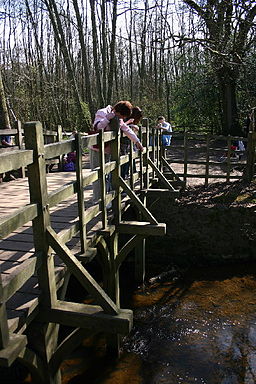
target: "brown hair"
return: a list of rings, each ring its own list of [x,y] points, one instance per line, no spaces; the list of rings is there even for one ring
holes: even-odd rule
[[[132,112],[130,118],[133,118],[134,119],[133,123],[136,124],[138,124],[143,116],[142,110],[137,106],[132,108]]]
[[[114,105],[113,110],[118,113],[124,117],[130,117],[132,110],[132,104],[128,101],[120,101]]]

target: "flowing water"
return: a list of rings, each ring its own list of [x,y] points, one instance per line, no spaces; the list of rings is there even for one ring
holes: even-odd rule
[[[129,305],[134,311],[134,326],[130,334],[123,341],[122,353],[120,359],[116,360],[106,357],[104,340],[102,336],[98,335],[90,339],[84,340],[83,345],[74,352],[71,357],[62,363],[63,384],[81,383],[96,384],[188,384],[192,383],[203,384],[256,384],[256,263],[244,263],[244,264],[203,268],[188,271],[184,277],[174,281],[165,281],[134,290],[129,300]],[[124,306],[129,307],[126,301]]]

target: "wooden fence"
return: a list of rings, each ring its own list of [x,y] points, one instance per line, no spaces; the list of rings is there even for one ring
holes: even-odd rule
[[[188,179],[203,179],[206,187],[210,180],[225,181],[229,181],[242,179],[251,181],[254,176],[255,158],[256,132],[249,132],[248,137],[215,135],[207,134],[200,134],[193,132],[180,132],[164,133],[172,136],[172,142],[170,146],[165,147],[161,146],[161,136],[158,131],[153,131],[154,145],[159,148],[157,161],[158,166],[166,177],[173,177],[173,174],[187,185]],[[233,147],[241,140],[243,149]]]

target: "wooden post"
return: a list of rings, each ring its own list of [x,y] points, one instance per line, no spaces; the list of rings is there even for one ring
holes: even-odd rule
[[[183,180],[186,187],[187,179],[188,162],[188,133],[185,129],[184,136],[184,169],[183,174],[184,172]]]
[[[116,132],[116,138],[111,144],[111,160],[116,162],[116,166],[114,170],[112,172],[112,186],[116,193],[116,195],[113,201],[112,200],[112,205],[114,216],[114,224],[116,224],[120,223],[121,219],[121,192],[119,180],[120,174],[120,126],[119,119],[114,117],[111,121],[110,125],[112,130]]]
[[[2,349],[6,348],[9,342],[9,332],[7,318],[6,307],[5,302],[3,296],[3,289],[2,284],[1,269],[0,272],[0,349]]]
[[[149,154],[149,124],[148,119],[144,119],[143,122],[146,129],[146,132],[144,136],[143,137],[142,143],[146,150],[145,154],[143,156],[143,166],[145,167],[144,182],[144,188],[147,189],[149,188],[149,170],[148,159],[147,161]]]
[[[156,136],[156,153],[157,167],[159,170],[160,164],[159,164],[160,162],[160,131],[158,128],[156,132],[157,133]]]
[[[106,178],[105,167],[105,149],[104,138],[104,134],[103,130],[100,130],[99,133],[98,137],[99,155],[100,176],[99,179],[101,191],[101,201],[102,221],[102,226],[104,230],[107,226],[107,221],[106,200],[106,183],[105,176]]]
[[[62,126],[60,125],[58,125],[57,128],[57,135],[56,139],[58,143],[59,142],[63,140]],[[57,158],[59,158],[58,166],[58,170],[61,171],[63,170],[63,155],[61,155]]]
[[[156,158],[155,145],[156,136],[155,133],[155,128],[153,128],[152,131],[152,160],[155,165]],[[152,177],[153,181],[155,177],[155,173],[153,169],[152,171]]]
[[[44,142],[42,126],[40,122],[29,122],[24,124],[25,142],[26,149],[34,150],[34,163],[28,166],[28,178],[31,203],[36,203],[38,206],[38,215],[33,221],[33,232],[35,251],[39,251],[43,253],[42,264],[38,271],[38,279],[41,292],[40,301],[40,310],[44,311],[44,307],[48,309],[57,302],[57,295],[54,264],[54,256],[47,240],[46,229],[50,224],[50,218],[48,198],[46,172],[46,168],[44,150]],[[28,338],[33,344],[33,348],[40,356],[43,361],[45,382],[55,384],[60,384],[60,374],[58,373],[52,377],[48,364],[53,352],[56,348],[57,344],[59,325],[53,324],[45,324],[42,328],[41,337],[34,337],[28,334]],[[38,332],[39,326],[35,325]]]
[[[135,281],[139,283],[144,283],[145,275],[145,238],[141,237],[140,236],[141,240],[138,243],[135,248]],[[147,196],[143,195],[139,197],[142,201],[145,206],[146,204],[146,197]],[[141,218],[141,214],[142,213],[138,212],[138,220],[142,219]]]
[[[119,179],[121,170],[120,169],[120,126],[119,119],[115,118],[111,120],[110,126],[112,130],[116,132],[116,136],[115,140],[111,144],[111,160],[116,162],[115,168],[112,172],[112,187],[115,191],[116,195],[113,201],[112,201],[114,217],[114,224],[116,225],[120,223],[121,219],[121,191]],[[118,252],[118,234],[115,230],[110,237],[109,240],[110,269],[107,286],[108,287],[107,292],[110,297],[116,304],[118,308],[120,308],[119,297],[119,272],[115,266],[115,262]],[[118,358],[120,351],[120,335],[116,334],[107,334],[107,353],[108,353]]]
[[[76,157],[76,168],[77,190],[78,205],[79,221],[80,236],[81,250],[81,254],[85,254],[87,246],[86,241],[86,230],[85,215],[84,211],[85,207],[84,200],[83,177],[82,166],[82,149],[81,138],[81,134],[80,132],[75,134]]]
[[[247,160],[246,169],[244,177],[248,182],[252,181],[254,175],[255,165],[255,157],[256,137],[256,132],[252,131],[250,131],[248,135],[247,154]]]
[[[109,296],[116,304],[119,309],[120,307],[120,301],[119,278],[119,270],[116,266],[116,258],[118,254],[118,234],[115,230],[114,233],[110,236],[109,243],[110,268],[110,273],[109,273],[107,286],[108,286],[107,292]],[[107,353],[112,356],[119,357],[120,355],[120,348],[121,336],[118,334],[106,334],[107,346]]]
[[[205,179],[205,184],[206,188],[208,186],[209,176],[209,152],[210,142],[210,138],[209,134],[207,134],[206,139],[206,162]]]
[[[16,120],[14,124],[15,124],[15,128],[17,129],[17,135],[15,137],[15,143],[21,150],[23,147],[23,139],[21,123],[19,120]],[[19,170],[19,176],[22,178],[26,177],[25,176],[25,167],[21,167]]]
[[[228,135],[227,145],[228,145],[227,162],[227,170],[226,181],[229,182],[230,180],[231,163],[231,137],[232,136]]]
[[[139,171],[140,177],[140,189],[143,189],[143,155],[142,151],[140,151],[139,155],[140,163],[139,161],[140,165],[140,173]],[[139,136],[140,141],[142,144],[143,140],[142,128],[140,125]]]
[[[134,187],[134,172],[135,170],[134,165],[134,161],[133,157],[134,153],[134,146],[132,141],[130,141],[130,145],[129,158],[130,176],[130,186],[133,191]]]

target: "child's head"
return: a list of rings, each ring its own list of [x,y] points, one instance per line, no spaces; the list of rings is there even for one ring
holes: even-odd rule
[[[117,117],[124,119],[128,117],[130,117],[132,110],[132,104],[128,101],[119,101],[119,102],[115,104],[113,108],[113,112],[115,113]]]
[[[164,122],[165,122],[165,120],[164,116],[159,116],[157,119],[157,123],[160,124]]]
[[[134,119],[133,124],[138,124],[143,116],[142,111],[138,106],[132,108],[132,112],[130,118]]]

